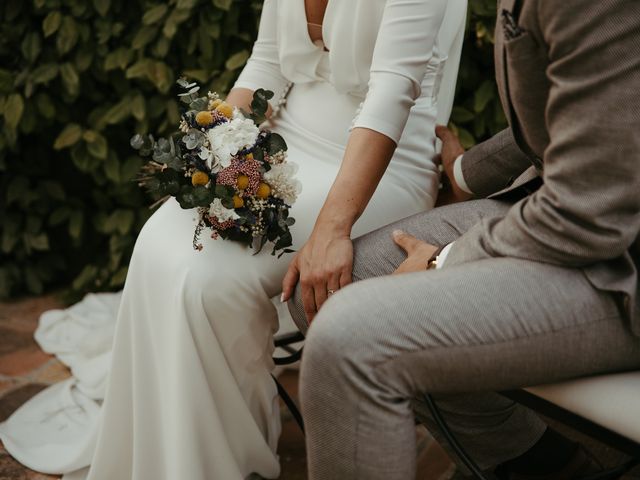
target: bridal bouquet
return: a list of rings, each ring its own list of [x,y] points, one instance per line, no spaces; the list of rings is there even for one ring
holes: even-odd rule
[[[197,209],[197,222],[193,242],[194,249],[201,250],[200,236],[205,229],[211,230],[211,237],[239,241],[260,251],[267,241],[274,243],[272,254],[291,252],[292,239],[289,227],[296,221],[288,214],[300,191],[300,182],[294,178],[298,166],[287,161],[287,145],[282,137],[259,126],[264,122],[269,100],[274,93],[260,89],[254,92],[250,114],[233,107],[224,101],[215,93],[210,92],[204,97],[198,97],[199,86],[181,79],[177,83],[185,90],[179,96],[185,107],[177,133],[168,138],[155,140],[152,135],[144,136],[138,134],[131,138],[131,146],[139,151],[140,155],[151,158],[143,168],[139,180],[139,184],[163,200],[174,196],[183,209]]]

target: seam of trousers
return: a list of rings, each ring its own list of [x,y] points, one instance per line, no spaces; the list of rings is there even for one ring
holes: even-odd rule
[[[356,406],[358,414],[357,413],[356,418],[355,439],[356,439],[354,451],[354,456],[353,460],[355,467],[355,478],[360,478],[358,477],[359,471],[358,453],[359,441],[359,434],[360,418],[362,414],[362,410],[360,406],[361,404],[361,396],[358,396],[357,406]]]
[[[379,374],[380,370],[391,365],[395,362],[400,361],[412,356],[422,354],[427,350],[437,351],[442,350],[470,349],[488,346],[494,346],[509,343],[516,343],[522,341],[527,341],[538,337],[542,337],[564,331],[599,323],[610,320],[620,320],[620,316],[605,316],[596,320],[589,321],[579,325],[572,325],[550,330],[545,332],[498,341],[473,344],[446,346],[441,346],[421,349],[405,353],[396,357],[380,361],[372,366],[374,375],[380,385]]]

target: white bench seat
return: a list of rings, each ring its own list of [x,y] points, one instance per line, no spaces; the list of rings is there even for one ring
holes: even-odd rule
[[[560,383],[525,388],[526,391],[621,435],[640,444],[640,371],[631,372],[584,378]]]

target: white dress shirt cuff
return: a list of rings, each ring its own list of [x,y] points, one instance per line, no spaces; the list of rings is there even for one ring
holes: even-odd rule
[[[454,162],[453,172],[454,176],[454,180],[459,188],[463,191],[469,194],[473,194],[473,193],[468,186],[464,178],[462,167],[462,161],[463,155],[459,155]]]
[[[436,269],[438,269],[442,268],[452,246],[453,246],[454,242],[449,243],[451,244],[446,245],[438,256],[438,260],[437,262]]]

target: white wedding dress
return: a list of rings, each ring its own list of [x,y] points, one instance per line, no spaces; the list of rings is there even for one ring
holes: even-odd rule
[[[41,344],[72,366],[75,377],[45,390],[28,402],[0,427],[0,436],[8,451],[29,467],[49,473],[65,473],[67,479],[114,480],[136,479],[241,480],[253,474],[276,479],[280,470],[276,451],[280,428],[276,387],[270,375],[272,369],[273,335],[278,328],[278,312],[271,298],[278,297],[290,255],[278,259],[265,250],[258,255],[233,242],[203,237],[204,248],[200,253],[191,248],[196,216],[170,199],[148,220],[137,241],[122,296],[91,297],[67,311],[43,315],[39,332]],[[297,220],[292,230],[295,249],[303,246],[339,168],[351,127],[364,127],[383,133],[397,142],[397,150],[366,211],[354,226],[354,237],[404,217],[433,207],[439,182],[438,169],[434,163],[436,119],[445,124],[450,113],[465,22],[466,0],[329,0],[322,33],[328,50],[311,42],[307,32],[303,0],[266,0],[255,49],[236,86],[274,90],[276,109],[271,128],[285,137],[289,147],[289,159],[297,163],[303,190],[291,213]],[[367,175],[367,158],[362,159],[362,175]],[[99,316],[94,330],[91,316]],[[73,347],[83,351],[75,356]]]

